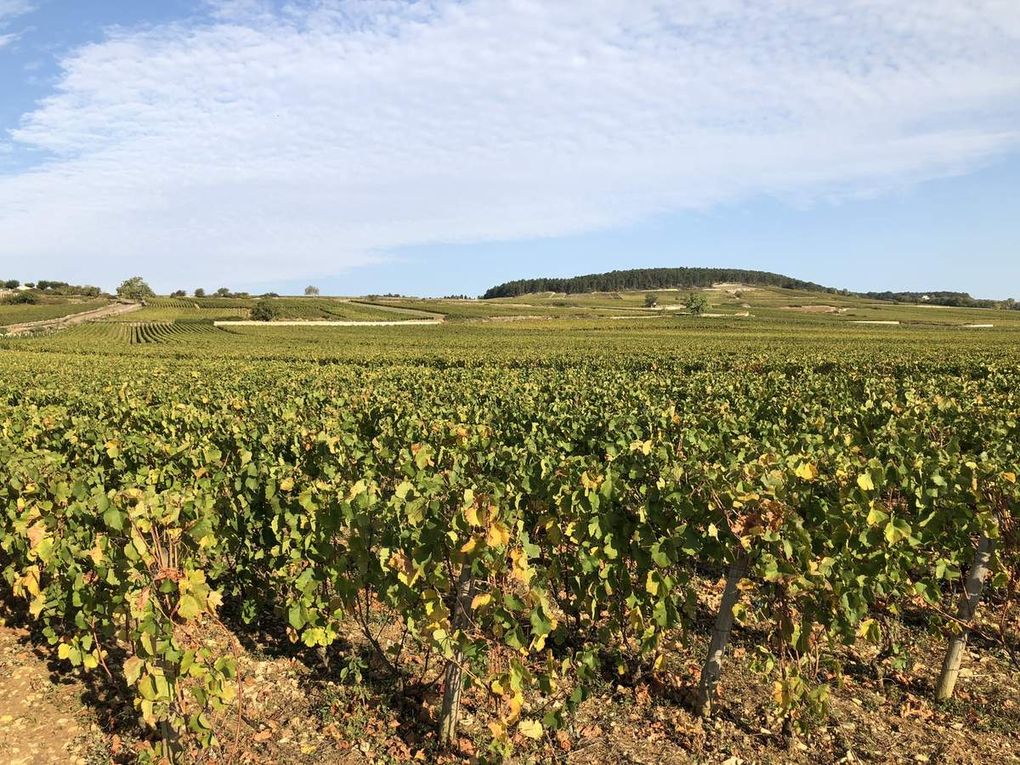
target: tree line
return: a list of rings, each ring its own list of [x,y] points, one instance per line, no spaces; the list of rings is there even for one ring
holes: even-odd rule
[[[1003,301],[975,298],[968,293],[955,291],[913,292],[900,292],[884,291],[861,293],[863,297],[900,303],[923,304],[957,307],[986,308],[1013,310],[1020,310],[1020,304],[1015,299],[1010,298]]]
[[[771,272],[741,269],[686,267],[618,270],[603,273],[564,278],[538,278],[509,281],[491,288],[484,293],[483,299],[520,296],[525,294],[541,292],[581,293],[646,290],[679,288],[709,287],[716,283],[727,282],[834,293],[839,291],[833,288]]]

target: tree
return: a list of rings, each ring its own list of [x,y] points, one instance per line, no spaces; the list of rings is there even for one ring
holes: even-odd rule
[[[686,302],[686,306],[691,315],[700,316],[708,306],[708,302],[704,295],[694,293],[690,293],[687,297]]]
[[[650,293],[645,296],[644,304],[646,308],[653,308],[657,307],[658,303],[658,295]]]
[[[193,293],[195,298],[204,298],[206,294],[204,288],[196,288]]]
[[[251,319],[257,321],[273,321],[279,315],[279,311],[277,307],[271,300],[264,299],[257,301],[251,311]]]
[[[17,280],[11,279],[13,280],[7,280],[3,283],[3,287],[7,289],[15,289],[20,286],[20,282]]]
[[[153,296],[155,294],[149,285],[139,275],[125,280],[117,289],[116,293],[119,297],[131,300],[140,301]]]
[[[171,293],[170,297],[175,298],[182,298],[186,296],[186,290],[177,290]]]
[[[320,292],[319,288],[312,285],[308,285],[304,290],[304,296],[319,296]]]
[[[222,287],[215,290],[214,296],[219,297],[229,297],[231,293],[229,289],[230,288]]]

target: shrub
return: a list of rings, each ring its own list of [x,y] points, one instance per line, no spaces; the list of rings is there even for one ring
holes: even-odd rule
[[[276,305],[269,300],[259,300],[254,306],[251,311],[251,319],[258,321],[273,321],[279,315],[279,311]]]
[[[9,304],[35,304],[39,303],[39,298],[36,294],[29,292],[20,292],[5,298],[4,303]]]

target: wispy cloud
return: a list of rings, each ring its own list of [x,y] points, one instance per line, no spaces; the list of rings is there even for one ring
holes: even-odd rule
[[[599,0],[583,3],[546,3],[528,0],[295,2],[282,7],[246,0],[219,0],[213,22],[111,31],[107,39],[68,54],[58,87],[10,135],[18,155],[37,151],[42,160],[31,169],[0,176],[0,258],[32,257],[58,275],[121,274],[142,269],[168,287],[183,278],[251,282],[332,273],[378,258],[392,247],[442,241],[478,241],[567,234],[619,225],[663,212],[703,208],[764,193],[803,198],[875,191],[969,169],[1020,144],[1020,6],[1010,0],[818,0],[814,2]]]
[[[0,0],[0,50],[6,47],[17,40],[20,35],[19,33],[6,31],[9,27],[12,20],[33,10],[34,10],[34,4],[25,0]]]
[[[16,17],[27,13],[35,9],[35,4],[29,0],[0,0],[0,29],[12,19]]]

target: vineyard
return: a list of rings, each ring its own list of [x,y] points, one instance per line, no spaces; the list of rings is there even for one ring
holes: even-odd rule
[[[74,314],[94,310],[108,305],[110,301],[103,299],[86,300],[53,299],[36,305],[10,305],[0,304],[0,331],[3,327],[28,322],[43,321],[60,318]]]
[[[830,725],[833,705],[868,682],[887,696],[917,699],[967,741],[977,718],[969,705],[975,658],[1001,678],[991,705],[1004,731],[979,750],[943,754],[943,761],[980,760],[1020,748],[1018,593],[1020,585],[1020,363],[1014,330],[967,336],[949,330],[845,329],[842,335],[790,320],[752,329],[738,321],[649,328],[639,322],[547,321],[518,326],[456,325],[429,334],[413,328],[216,328],[209,321],[143,320],[139,311],[124,321],[85,325],[48,337],[0,341],[0,462],[0,598],[68,672],[102,679],[130,709],[136,757],[144,761],[233,761],[247,740],[266,741],[252,721],[249,648],[271,632],[287,654],[339,688],[383,687],[400,725],[416,731],[373,761],[547,760],[581,754],[593,707],[614,694],[641,697],[701,727],[697,745],[667,724],[665,738],[714,762],[732,750],[710,739],[725,719],[747,740],[767,739],[766,761],[855,761]],[[736,693],[748,675],[766,698],[750,718]],[[921,643],[947,658],[944,666],[921,662]],[[187,311],[169,302],[142,310]]]
[[[223,321],[248,318],[257,300],[249,298],[157,298],[149,299],[141,310],[121,318],[127,322],[147,322],[166,323],[170,322]],[[278,319],[319,320],[351,320],[356,321],[391,320],[398,318],[393,310],[358,302],[328,298],[270,298],[269,301],[276,311]],[[409,311],[417,316],[424,315],[417,311]]]

